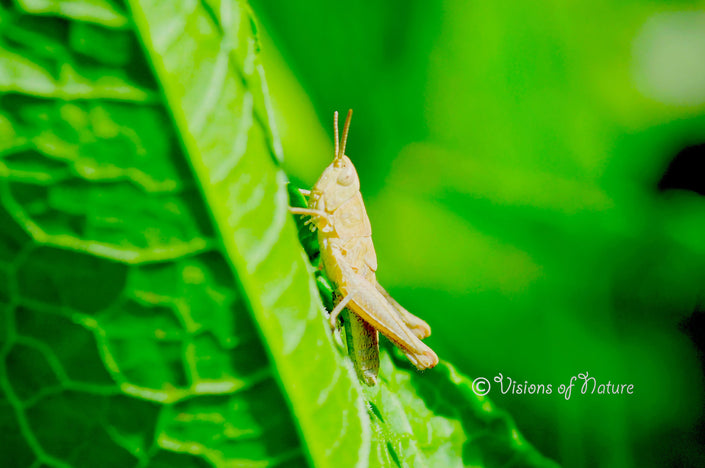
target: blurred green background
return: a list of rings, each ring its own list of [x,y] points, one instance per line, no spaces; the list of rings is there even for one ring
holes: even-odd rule
[[[635,395],[575,395],[568,401],[557,395],[502,395],[495,387],[489,396],[513,415],[521,431],[542,452],[568,467],[705,466],[704,446],[696,431],[703,428],[703,371],[698,349],[702,344],[702,303],[705,281],[705,187],[699,162],[704,158],[705,128],[705,6],[704,2],[603,1],[491,3],[458,1],[271,2],[252,0],[260,25],[262,55],[282,140],[287,171],[297,184],[311,186],[332,156],[332,113],[355,109],[347,152],[357,166],[372,225],[379,262],[378,278],[406,307],[430,322],[434,332],[428,344],[467,375],[492,378],[500,372],[521,382],[559,385],[586,370],[601,382],[634,383]]]

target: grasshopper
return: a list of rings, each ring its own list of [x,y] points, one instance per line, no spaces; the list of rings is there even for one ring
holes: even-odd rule
[[[378,331],[382,333],[403,352],[413,365],[422,370],[434,367],[438,362],[438,356],[420,340],[430,336],[430,327],[426,322],[410,313],[394,300],[376,280],[377,260],[371,236],[371,227],[361,195],[359,178],[352,161],[344,154],[352,115],[351,109],[347,116],[341,141],[338,132],[338,112],[334,113],[335,153],[333,161],[325,170],[311,191],[300,190],[308,199],[307,208],[290,207],[293,214],[308,215],[312,230],[317,229],[323,270],[334,284],[336,292],[336,304],[329,317],[331,327],[335,329],[339,314],[347,308],[346,332],[349,351],[359,378],[368,385],[376,385],[379,363]]]

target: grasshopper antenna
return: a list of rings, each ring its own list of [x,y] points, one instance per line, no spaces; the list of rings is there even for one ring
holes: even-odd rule
[[[345,150],[347,141],[348,134],[350,126],[351,119],[352,113],[352,109],[349,109],[344,127],[343,132],[342,138],[340,155],[341,157],[345,154]]]
[[[334,159],[337,159],[339,154],[339,138],[338,117],[338,111],[334,111],[334,123],[335,145],[335,152]]]

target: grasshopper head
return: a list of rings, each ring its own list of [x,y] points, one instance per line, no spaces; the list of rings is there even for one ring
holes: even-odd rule
[[[313,188],[311,201],[315,204],[318,209],[323,209],[329,212],[333,212],[341,205],[359,192],[360,184],[358,176],[354,166],[351,161],[344,153],[349,129],[352,110],[349,110],[343,133],[342,144],[338,145],[338,112],[334,113],[334,122],[336,142],[336,151],[334,159],[331,163],[325,170]]]

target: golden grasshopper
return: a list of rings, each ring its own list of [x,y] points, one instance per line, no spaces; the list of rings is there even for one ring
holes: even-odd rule
[[[346,307],[349,319],[345,325],[348,339],[348,347],[359,378],[369,385],[376,384],[379,363],[378,330],[398,347],[417,368],[422,370],[434,367],[438,362],[438,356],[420,340],[430,335],[430,328],[426,322],[408,312],[389,295],[376,280],[377,260],[371,237],[371,227],[359,189],[360,183],[356,170],[345,152],[352,110],[348,114],[340,143],[338,137],[338,112],[334,113],[335,153],[333,161],[325,170],[310,192],[302,191],[309,199],[307,208],[290,208],[292,213],[311,216],[312,226],[317,229],[323,268],[327,276],[335,284],[337,303],[330,315],[330,326],[335,328],[338,316]]]

